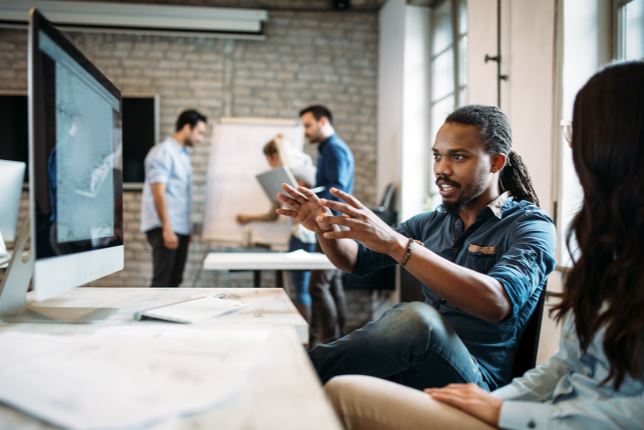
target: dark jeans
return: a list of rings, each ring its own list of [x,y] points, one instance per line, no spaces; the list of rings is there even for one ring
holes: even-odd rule
[[[177,287],[182,283],[184,269],[188,253],[188,247],[190,240],[190,236],[177,234],[179,244],[177,249],[172,250],[165,247],[161,228],[154,228],[146,232],[147,239],[152,248],[153,272],[151,287]]]
[[[386,379],[419,389],[430,387],[441,387],[451,383],[474,383],[487,390],[489,387],[476,361],[449,324],[433,307],[421,302],[400,303],[390,309],[379,319],[370,323],[333,343],[316,346],[308,352],[323,384],[334,376],[348,374],[362,374]]]
[[[312,315],[309,333],[309,345],[313,346],[320,343],[325,343],[333,341],[337,339],[343,335],[345,331],[346,311],[346,301],[342,281],[342,273],[338,270],[327,270],[323,271],[312,271],[309,289],[312,301]]]
[[[311,271],[301,271],[289,271],[292,285],[295,294],[294,301],[295,303],[305,305],[311,305],[311,297],[309,293],[309,284],[311,275]],[[291,252],[297,250],[304,250],[308,252],[313,252],[315,249],[316,243],[305,243],[301,241],[295,236],[291,235],[289,241],[289,246],[288,250]]]

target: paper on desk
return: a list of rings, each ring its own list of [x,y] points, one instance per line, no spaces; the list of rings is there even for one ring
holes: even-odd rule
[[[297,260],[303,260],[311,258],[311,254],[304,250],[300,249],[290,252],[288,252],[285,256],[290,259]]]
[[[208,330],[187,328],[139,328],[129,326],[102,330],[96,333],[69,336],[10,332],[0,334],[0,401],[59,426],[72,429],[114,429],[138,427],[206,410],[239,394],[246,384],[249,375],[258,362],[261,344],[268,335],[268,331],[245,332],[241,330],[225,329]]]

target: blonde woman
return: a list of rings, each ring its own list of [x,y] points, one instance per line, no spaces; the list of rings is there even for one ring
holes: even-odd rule
[[[303,152],[291,150],[289,142],[280,134],[266,143],[263,148],[263,153],[270,168],[286,167],[291,170],[298,184],[307,187],[313,187],[315,180],[315,168],[310,157]],[[310,271],[289,271],[295,297],[292,298],[298,311],[308,320],[310,315],[311,299],[308,289],[310,278]],[[294,221],[289,239],[289,251],[304,250],[311,253],[315,250],[316,240],[315,234]],[[275,221],[278,216],[275,210],[280,204],[274,204],[269,211],[259,214],[239,214],[235,217],[240,224],[245,224],[258,221]]]

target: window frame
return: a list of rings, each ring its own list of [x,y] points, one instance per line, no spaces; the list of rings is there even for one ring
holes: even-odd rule
[[[462,75],[461,70],[465,65],[461,63],[461,42],[465,39],[465,55],[467,55],[467,45],[468,28],[460,29],[461,10],[463,10],[467,19],[467,0],[437,0],[430,4],[430,47],[432,47],[436,36],[436,29],[434,15],[439,8],[449,3],[451,33],[450,43],[442,48],[439,52],[434,53],[430,51],[429,69],[432,76],[430,83],[430,98],[429,102],[430,120],[430,129],[434,138],[433,134],[437,127],[434,123],[435,114],[437,106],[447,99],[453,97],[453,104],[450,109],[451,111],[466,103],[466,97],[462,97],[468,86],[468,75],[466,70],[463,83],[460,79]],[[453,65],[451,79],[452,87],[450,92],[441,93],[440,97],[435,98],[434,77],[435,66],[438,58],[452,49],[451,61]],[[428,190],[426,210],[434,209],[438,204],[438,193],[431,185]],[[430,151],[426,165],[433,170],[434,161]]]
[[[566,181],[564,172],[568,169],[574,169],[571,162],[567,162],[567,153],[569,144],[564,137],[564,133],[560,132],[558,136],[558,157],[560,157],[557,185],[557,199],[555,203],[555,219],[558,231],[558,247],[557,258],[558,264],[557,269],[564,272],[570,269],[572,262],[568,254],[567,244],[565,240],[570,226],[566,223],[571,219],[571,215],[564,213],[564,208],[574,206],[572,203],[581,203],[584,194],[572,195],[564,191],[570,184]],[[599,15],[604,27],[600,25],[598,29],[599,33],[598,39],[607,41],[603,47],[601,43],[595,46],[597,54],[601,61],[596,71],[606,64],[616,60],[623,60],[625,56],[625,43],[624,37],[626,33],[625,22],[625,6],[637,0],[606,0],[604,10],[604,16]],[[556,124],[563,124],[572,120],[569,116],[573,112],[568,112],[563,109],[565,94],[569,94],[569,89],[564,87],[566,83],[562,71],[559,77],[559,92],[557,96],[561,107],[555,115],[558,116]],[[560,61],[564,63],[571,60],[564,57],[564,50],[562,46]],[[566,25],[566,20],[561,9],[563,19],[562,28]]]

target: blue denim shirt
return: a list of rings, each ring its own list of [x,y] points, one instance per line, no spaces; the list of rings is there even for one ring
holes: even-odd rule
[[[168,213],[174,233],[190,235],[192,230],[191,216],[192,202],[192,168],[188,148],[179,144],[170,136],[164,141],[150,149],[145,160],[145,181],[142,198],[141,211],[141,232],[162,226],[157,213],[151,191],[151,184],[162,183],[166,185],[165,192]]]
[[[484,377],[491,389],[509,382],[518,339],[535,307],[548,275],[555,267],[555,230],[553,222],[545,212],[527,201],[516,201],[505,192],[480,212],[474,224],[464,231],[462,219],[440,207],[436,211],[420,214],[399,225],[395,229],[405,236],[422,241],[425,247],[447,260],[497,279],[504,288],[510,300],[512,311],[504,320],[498,323],[489,322],[461,310],[442,299],[428,286],[423,286],[426,302],[437,308],[459,336],[479,364]],[[368,273],[380,267],[397,264],[389,256],[374,252],[360,245],[354,273],[359,275]]]
[[[333,187],[337,188],[347,193],[352,193],[355,171],[355,166],[353,154],[345,142],[336,135],[338,134],[333,134],[319,144],[318,150],[319,156],[317,163],[316,186],[325,186],[324,190],[317,195],[322,198],[332,200],[338,199],[328,191]]]
[[[559,350],[547,361],[506,386],[494,391],[492,395],[504,400],[501,410],[499,426],[504,429],[545,429],[572,430],[603,429],[636,429],[644,427],[644,375],[635,378],[627,374],[619,388],[615,390],[611,380],[604,385],[604,380],[610,373],[610,364],[603,347],[606,327],[602,327],[595,335],[587,349],[582,351],[575,329],[573,318],[570,313],[564,320]],[[640,366],[644,366],[643,357]]]

